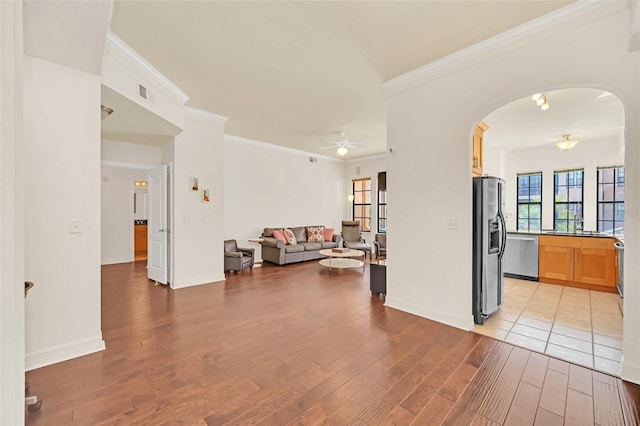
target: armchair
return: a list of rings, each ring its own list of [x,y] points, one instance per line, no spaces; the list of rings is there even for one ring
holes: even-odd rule
[[[371,247],[365,240],[361,235],[360,230],[360,225],[359,221],[342,221],[342,238],[344,242],[344,247],[355,250],[360,250],[365,252],[365,257],[368,252],[370,260],[371,258]]]
[[[241,271],[248,268],[252,268],[254,265],[254,248],[238,248],[236,240],[224,240],[224,271]]]
[[[375,235],[374,246],[375,244],[376,257],[386,257],[386,234],[377,234]]]

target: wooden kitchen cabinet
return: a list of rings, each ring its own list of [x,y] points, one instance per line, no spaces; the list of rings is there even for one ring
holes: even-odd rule
[[[472,143],[472,176],[482,176],[483,172],[483,133],[489,128],[487,124],[481,121],[478,124],[474,132]]]
[[[147,252],[147,225],[134,225],[134,249],[135,253],[142,253]]]
[[[615,239],[598,237],[578,237],[541,235],[539,239],[539,281],[603,291],[616,292],[617,276],[617,253],[614,247]]]

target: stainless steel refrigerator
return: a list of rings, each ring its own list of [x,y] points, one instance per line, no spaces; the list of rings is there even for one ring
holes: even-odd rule
[[[496,177],[484,176],[473,178],[473,315],[475,324],[483,324],[489,316],[500,308],[504,301],[504,286],[502,261],[507,240],[506,225],[503,212],[505,199],[505,181]]]

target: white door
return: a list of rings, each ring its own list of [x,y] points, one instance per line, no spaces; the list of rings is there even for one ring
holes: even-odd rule
[[[149,171],[149,192],[148,239],[148,278],[154,280],[159,283],[168,284],[168,246],[169,240],[168,217],[168,165],[163,165]]]

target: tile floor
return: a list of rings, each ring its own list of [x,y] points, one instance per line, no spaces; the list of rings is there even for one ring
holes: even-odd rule
[[[503,341],[614,375],[619,376],[620,364],[622,353],[622,331],[623,327],[622,300],[618,294],[599,292],[557,285],[505,278],[505,301],[500,310],[491,316],[482,326],[476,325],[474,331]]]

